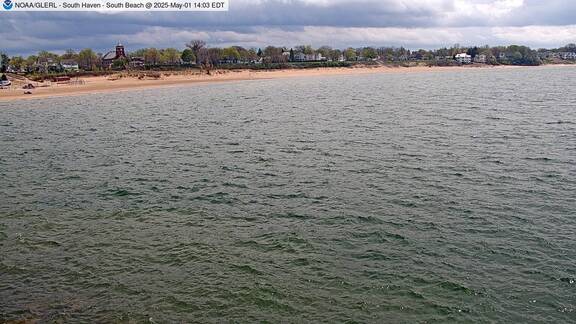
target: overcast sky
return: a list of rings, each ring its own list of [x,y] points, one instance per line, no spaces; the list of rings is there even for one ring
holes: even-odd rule
[[[88,46],[100,52],[111,49],[119,40],[125,44],[128,51],[145,47],[170,47],[183,48],[185,43],[192,39],[203,39],[211,46],[238,45],[252,47],[309,44],[317,47],[325,45],[341,48],[349,46],[404,46],[411,49],[444,47],[459,43],[463,45],[487,45],[520,44],[535,47],[558,47],[576,41],[576,0],[230,0],[230,10],[226,12],[157,12],[108,14],[87,12],[66,13],[54,12],[0,12],[0,50],[11,54],[29,54],[42,50],[61,52],[68,48],[79,50]]]

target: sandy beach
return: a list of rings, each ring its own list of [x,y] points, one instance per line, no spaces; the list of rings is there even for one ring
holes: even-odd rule
[[[424,66],[408,67],[397,67],[380,66],[376,67],[328,68],[255,71],[251,70],[213,70],[210,75],[196,71],[162,72],[159,77],[154,77],[142,75],[138,76],[124,72],[113,75],[94,77],[83,77],[66,83],[46,82],[33,82],[36,88],[28,90],[21,89],[24,82],[14,82],[10,89],[0,89],[0,101],[9,101],[13,100],[78,95],[83,94],[122,91],[160,87],[167,87],[194,84],[199,84],[248,80],[254,80],[305,77],[381,73],[407,73],[426,72],[459,71],[474,69],[506,69],[519,67],[504,66],[492,67],[487,66],[451,67],[428,67]]]

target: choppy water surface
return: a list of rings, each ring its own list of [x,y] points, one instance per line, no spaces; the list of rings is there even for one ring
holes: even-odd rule
[[[31,319],[43,322],[255,322],[421,322],[425,321],[524,322],[570,322],[576,319],[576,68],[544,68],[324,77],[233,83],[0,103],[0,320]]]

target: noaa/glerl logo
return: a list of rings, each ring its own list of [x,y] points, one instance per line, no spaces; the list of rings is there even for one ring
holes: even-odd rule
[[[13,8],[13,4],[12,0],[4,0],[3,7],[6,10],[11,10]]]

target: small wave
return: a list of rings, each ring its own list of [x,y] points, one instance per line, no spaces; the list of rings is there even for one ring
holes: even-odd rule
[[[293,265],[298,266],[307,266],[311,265],[311,263],[309,259],[305,258],[298,258],[294,260],[293,259],[290,263]]]
[[[392,259],[383,253],[384,252],[373,250],[369,250],[355,256],[355,258],[364,260],[379,261],[386,261]]]
[[[123,197],[130,196],[139,196],[140,194],[141,193],[132,192],[128,190],[124,189],[117,189],[115,190],[108,190],[105,196]]]
[[[261,272],[249,265],[237,265],[233,264],[231,267],[236,270],[238,271],[256,275],[259,275],[263,273]]]
[[[222,184],[224,185],[222,186],[229,187],[244,189],[247,189],[248,187],[246,185],[242,184],[238,184],[229,182],[226,182]]]
[[[264,242],[260,242],[253,240],[243,241],[236,244],[238,246],[247,248],[263,252],[275,252],[280,251],[288,253],[296,253],[296,250],[291,247],[287,244],[281,242],[275,241],[268,243]]]
[[[571,121],[567,121],[559,120],[560,121],[548,122],[545,124],[549,125],[553,125],[570,124],[575,124],[575,123]]]
[[[216,193],[199,196],[192,198],[192,200],[206,201],[212,204],[225,204],[230,205],[234,204],[238,202],[238,199],[231,197],[228,193],[222,192],[218,192]]]
[[[293,194],[275,194],[267,195],[268,198],[275,199],[298,199],[309,198],[306,194],[302,193],[295,193]]]
[[[290,212],[286,213],[276,214],[274,214],[274,217],[280,218],[299,219],[307,219],[312,218],[308,215],[301,214]]]
[[[461,292],[467,294],[473,294],[473,290],[463,285],[449,281],[444,281],[439,284],[440,287],[447,290],[455,292]]]
[[[546,157],[528,157],[523,159],[533,161],[541,161],[546,162],[553,161],[553,159]]]

